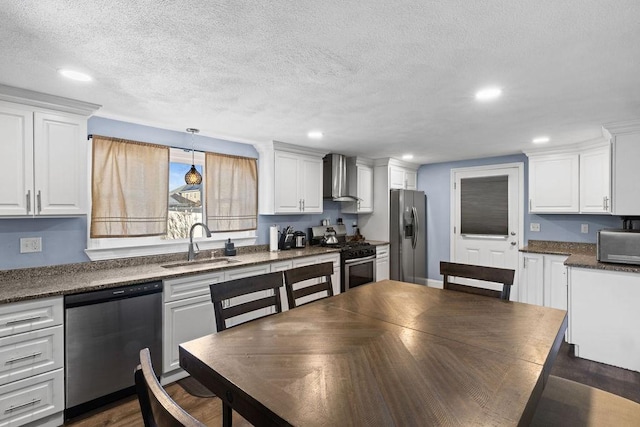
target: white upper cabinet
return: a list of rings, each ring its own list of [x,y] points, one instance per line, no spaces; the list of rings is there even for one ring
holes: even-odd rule
[[[611,179],[610,154],[610,143],[602,137],[595,141],[543,151],[526,152],[529,159],[529,212],[539,214],[568,213],[606,214],[610,212],[611,203],[610,186]]]
[[[358,198],[358,202],[342,202],[342,212],[347,213],[369,213],[373,212],[373,161],[365,159],[352,157],[347,159],[348,194]]]
[[[0,215],[27,215],[33,213],[33,111],[16,105],[0,103],[0,182],[4,183],[0,187]]]
[[[0,189],[0,216],[31,216],[76,215],[86,214],[88,193],[87,158],[88,147],[86,126],[87,116],[100,106],[0,85],[0,179],[3,184]],[[22,103],[1,101],[8,99]],[[54,103],[60,100],[60,106]]]
[[[612,214],[617,215],[626,215],[635,216],[640,215],[640,175],[640,168],[639,164],[640,156],[640,121],[631,126],[619,129],[612,127],[608,128],[614,133],[613,140],[613,147],[612,162],[613,166],[612,177],[613,190],[612,199]]]
[[[533,156],[529,157],[529,212],[534,213],[579,213],[579,154],[551,154],[553,155]]]
[[[323,208],[322,201],[322,159],[314,157],[293,153],[276,151],[275,156],[275,213],[321,213]]]
[[[605,146],[593,148],[580,153],[580,212],[585,213],[609,213],[611,208],[610,186],[611,178],[611,169],[610,165],[611,159],[611,154],[610,144]]]
[[[255,146],[259,153],[259,214],[298,214],[321,213],[323,209],[323,157],[326,153],[315,150],[277,142],[264,145],[259,144]]]
[[[405,167],[394,165],[390,165],[389,170],[389,189],[400,189],[417,190],[417,170],[411,169]]]

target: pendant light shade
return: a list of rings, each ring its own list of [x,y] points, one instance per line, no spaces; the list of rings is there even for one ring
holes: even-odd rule
[[[194,162],[194,146],[193,137],[194,133],[199,133],[199,130],[194,128],[187,128],[186,131],[191,133],[192,151],[192,165],[189,171],[185,175],[185,180],[186,184],[191,185],[198,185],[202,183],[202,175],[196,170]]]

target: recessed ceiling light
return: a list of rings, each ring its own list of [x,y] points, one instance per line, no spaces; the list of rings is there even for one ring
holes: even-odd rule
[[[402,154],[402,159],[405,160],[410,160],[414,158],[413,154],[404,154],[403,156]]]
[[[323,137],[323,133],[319,131],[312,131],[308,132],[308,137],[312,139],[320,139]]]
[[[87,82],[92,80],[92,77],[84,73],[68,69],[61,69],[57,71],[63,76],[70,79],[77,81]]]
[[[537,137],[532,140],[533,143],[536,144],[541,144],[546,143],[550,141],[550,138],[545,136],[541,136],[543,137]]]
[[[497,87],[490,87],[479,90],[475,95],[476,100],[481,101],[488,101],[493,100],[499,97],[502,93],[502,89]]]

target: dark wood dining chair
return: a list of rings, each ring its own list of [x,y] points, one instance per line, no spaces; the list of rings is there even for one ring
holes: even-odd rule
[[[516,270],[467,264],[455,263],[440,261],[440,274],[443,275],[443,285],[444,289],[452,290],[493,297],[508,301],[510,297],[511,285],[512,287]],[[456,283],[451,281],[451,277],[467,278],[502,284],[503,286],[501,291]]]
[[[273,272],[255,276],[237,279],[220,283],[210,285],[211,298],[214,306],[214,311],[216,323],[216,329],[218,332],[228,329],[227,320],[234,317],[270,307],[274,307],[275,313],[280,313],[282,309],[279,289],[283,284],[282,272]],[[227,305],[226,301],[236,297],[248,295],[267,290],[272,290],[274,294],[264,297],[257,297],[247,302],[234,305]]]
[[[288,303],[290,309],[291,309],[303,304],[298,303],[297,300],[314,294],[326,293],[326,295],[319,296],[311,301],[306,302],[311,302],[325,297],[333,296],[333,292],[331,276],[334,270],[333,262],[327,262],[319,264],[314,264],[295,268],[284,271],[284,277]],[[299,283],[316,278],[322,280],[318,283],[301,284]]]
[[[617,395],[566,379],[550,375],[548,379],[534,415],[531,425],[535,427],[608,426],[640,426],[640,404]]]
[[[135,382],[135,386],[145,427],[205,427],[205,425],[193,417],[177,404],[167,393],[159,382],[153,370],[149,348],[145,348],[140,351],[140,363],[137,367],[134,374]]]

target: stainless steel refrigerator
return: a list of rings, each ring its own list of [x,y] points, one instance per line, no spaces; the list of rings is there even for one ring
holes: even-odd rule
[[[423,191],[401,190],[390,190],[390,279],[421,284],[426,284],[427,276],[426,225],[426,197]]]

